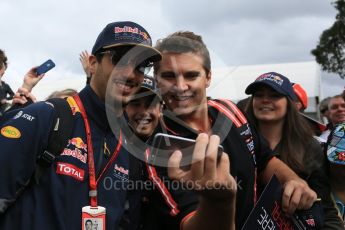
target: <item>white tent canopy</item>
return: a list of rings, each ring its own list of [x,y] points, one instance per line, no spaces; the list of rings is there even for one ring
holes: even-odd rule
[[[263,65],[256,65],[232,67],[217,69],[213,70],[212,75],[212,81],[210,86],[207,91],[208,96],[215,98],[225,98],[237,101],[247,97],[244,91],[249,84],[251,83],[260,75],[267,72],[277,72],[289,78],[291,82],[299,83],[307,92],[309,98],[320,96],[320,69],[316,62],[311,61],[311,62],[286,63]]]

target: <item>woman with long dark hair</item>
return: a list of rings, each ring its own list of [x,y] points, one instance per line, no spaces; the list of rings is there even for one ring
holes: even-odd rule
[[[313,133],[309,125],[299,113],[295,106],[296,95],[294,93],[289,79],[279,73],[271,72],[260,76],[246,88],[246,93],[252,95],[246,110],[248,116],[252,118],[260,133],[268,142],[270,147],[282,161],[283,161],[291,168],[302,178],[307,181],[308,185],[316,192],[321,199],[325,216],[325,224],[323,229],[344,229],[331,200],[330,195],[330,188],[326,174],[325,159],[322,153],[322,149],[320,145],[313,137]]]

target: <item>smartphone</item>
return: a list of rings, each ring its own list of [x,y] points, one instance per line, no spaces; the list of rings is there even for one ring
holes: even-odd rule
[[[180,166],[188,168],[192,162],[192,157],[195,144],[196,140],[183,137],[162,133],[157,133],[154,137],[151,148],[151,154],[149,159],[149,163],[153,165],[159,166],[166,167],[169,159],[172,153],[176,150],[180,150],[182,153],[182,158]],[[217,155],[217,161],[219,160],[221,155],[224,151],[223,146],[219,145]]]
[[[37,66],[36,71],[37,75],[40,75],[47,72],[53,68],[55,67],[55,63],[50,59],[46,61],[38,67]]]

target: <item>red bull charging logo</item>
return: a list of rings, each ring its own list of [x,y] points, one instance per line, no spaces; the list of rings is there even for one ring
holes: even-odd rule
[[[75,137],[75,138],[70,139],[68,143],[68,145],[70,145],[74,146],[79,149],[82,149],[87,152],[87,144],[85,144],[83,140],[79,137]]]
[[[68,142],[68,146],[66,147],[61,155],[70,156],[75,158],[79,160],[84,163],[88,162],[87,161],[87,144],[85,144],[83,140],[79,137],[77,137],[70,139]]]

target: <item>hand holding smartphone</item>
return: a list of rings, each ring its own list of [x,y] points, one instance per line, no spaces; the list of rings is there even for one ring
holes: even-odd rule
[[[42,64],[36,68],[36,72],[38,76],[39,75],[43,74],[47,72],[53,68],[55,67],[55,63],[50,59],[46,61]]]
[[[161,166],[166,167],[169,159],[172,153],[176,150],[180,150],[182,154],[182,158],[180,166],[191,166],[192,162],[193,153],[196,141],[193,139],[186,138],[168,134],[161,133],[157,133],[154,137],[152,144],[151,150],[151,154],[149,159],[149,163],[153,165]],[[218,145],[217,160],[219,160],[221,155],[224,151],[223,147],[220,145]]]

